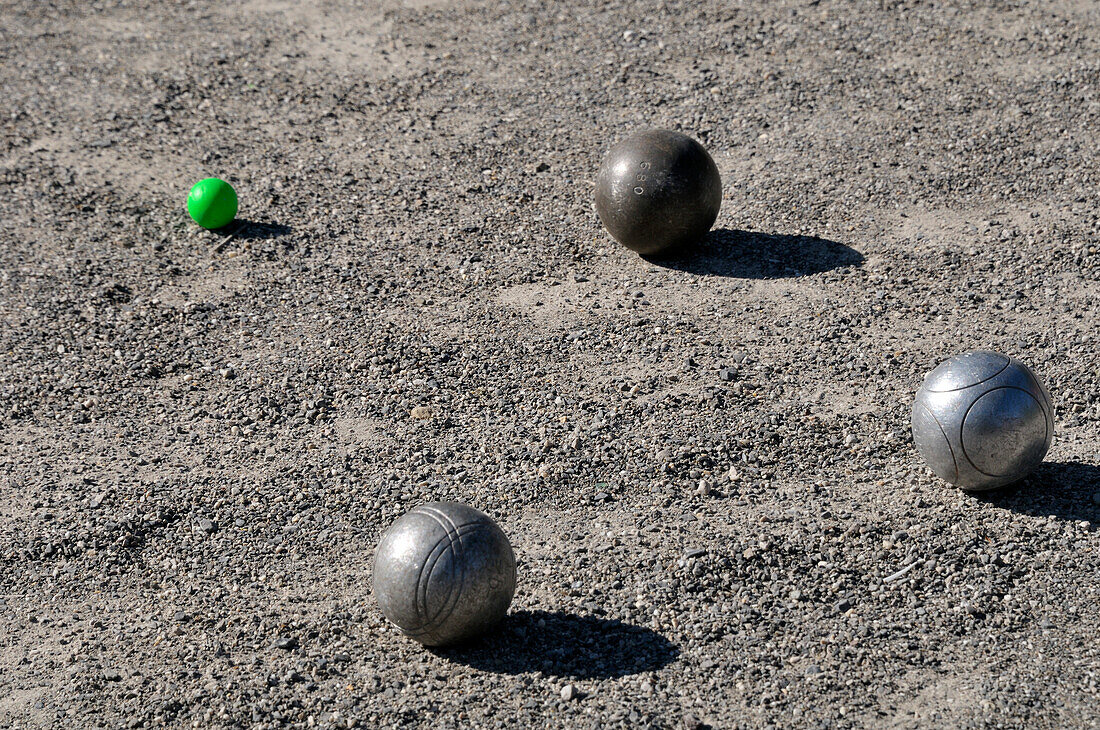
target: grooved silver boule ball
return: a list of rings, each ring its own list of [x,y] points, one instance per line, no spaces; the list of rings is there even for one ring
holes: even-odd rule
[[[455,502],[436,502],[418,506],[395,521],[382,536],[374,560],[374,594],[384,615],[404,633],[425,645],[434,646],[456,643],[479,635],[501,620],[509,608],[516,586],[515,558],[507,537],[495,522],[479,510]]]
[[[948,359],[927,375],[916,396],[912,414],[912,432],[915,445],[929,467],[941,478],[966,490],[981,491],[1003,486],[1023,478],[1040,464],[1048,451],[1054,431],[1053,410],[1049,395],[1032,371],[1020,361],[995,352],[977,350]]]

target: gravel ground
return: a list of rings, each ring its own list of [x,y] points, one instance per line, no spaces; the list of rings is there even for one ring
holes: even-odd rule
[[[1091,0],[1029,2],[772,0],[619,3],[480,2],[0,0],[0,700],[3,727],[237,727],[1070,728],[1100,726],[1100,367],[1097,346],[1100,280],[1100,5]],[[513,539],[521,586],[500,633],[472,647],[428,652],[387,626],[371,598],[371,557],[381,530],[413,504],[456,498],[490,512]],[[912,450],[908,407],[924,373],[950,354],[978,347],[996,348],[1027,361],[1048,384],[1057,410],[1057,435],[1046,465],[1016,488],[973,497],[934,479]],[[705,142],[724,176],[724,203],[715,230],[691,258],[644,261],[606,238],[592,210],[593,181],[603,150],[646,125],[682,130]],[[221,233],[198,230],[183,210],[189,185],[210,174],[231,180],[242,199],[240,221]]]

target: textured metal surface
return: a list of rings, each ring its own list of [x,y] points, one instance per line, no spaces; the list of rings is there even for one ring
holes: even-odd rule
[[[912,428],[914,443],[929,467],[940,477],[967,490],[980,491],[1007,485],[1025,476],[1041,463],[1049,448],[1054,430],[1053,409],[1048,393],[1029,368],[1018,360],[990,351],[974,351],[948,359],[928,374],[916,396],[912,416]]]
[[[493,626],[506,614],[516,588],[515,558],[507,537],[491,518],[477,510],[459,503],[439,502],[416,507],[398,519],[382,536],[374,560],[374,594],[384,615],[407,635],[426,645],[451,644],[475,637]]]
[[[702,146],[690,137],[672,131],[652,130],[634,134],[613,147],[606,156],[597,175],[595,205],[602,223],[615,240],[642,255],[670,254],[696,241],[709,231],[719,212],[722,196],[721,179],[714,161]]]

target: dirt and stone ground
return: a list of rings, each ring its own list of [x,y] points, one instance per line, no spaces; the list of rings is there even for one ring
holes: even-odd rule
[[[558,3],[547,0],[425,3],[0,0],[0,727],[37,727],[1080,728],[1100,725],[1100,327],[1100,7],[1093,0],[1016,2],[796,0]],[[461,499],[493,514],[511,537],[521,565],[513,615],[481,645],[431,653],[389,628],[371,600],[371,559],[380,531],[407,508],[428,499]],[[908,407],[924,373],[948,355],[978,347],[998,348],[1034,366],[1057,405],[1057,435],[1046,464],[1019,487],[972,497],[933,478],[913,452]],[[714,231],[693,256],[646,262],[607,239],[592,210],[593,177],[605,149],[646,125],[681,129],[706,143],[724,176],[724,205]],[[208,174],[230,179],[242,198],[240,222],[217,234],[196,228],[183,210],[189,185]]]

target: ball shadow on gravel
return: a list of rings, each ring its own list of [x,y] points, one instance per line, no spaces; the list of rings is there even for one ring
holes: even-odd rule
[[[714,229],[694,247],[678,251],[666,257],[642,257],[656,265],[693,274],[752,279],[773,279],[799,277],[846,267],[860,266],[865,259],[859,252],[843,244],[818,237],[782,235],[727,229]]]
[[[263,223],[242,219],[238,219],[227,227],[227,233],[240,240],[264,240],[276,238],[292,233],[291,227],[276,223]]]
[[[1040,516],[1051,516],[1065,520],[1087,520],[1095,524],[1100,524],[1100,505],[1095,500],[1095,495],[1100,494],[1100,465],[1077,462],[1044,462],[1034,473],[1014,485],[976,495],[981,501],[1019,513]]]
[[[496,633],[471,644],[432,650],[439,656],[484,671],[511,675],[539,671],[550,676],[580,679],[600,679],[615,678],[662,668],[679,657],[679,649],[663,636],[649,629],[617,621],[561,612],[519,611],[509,614]]]

